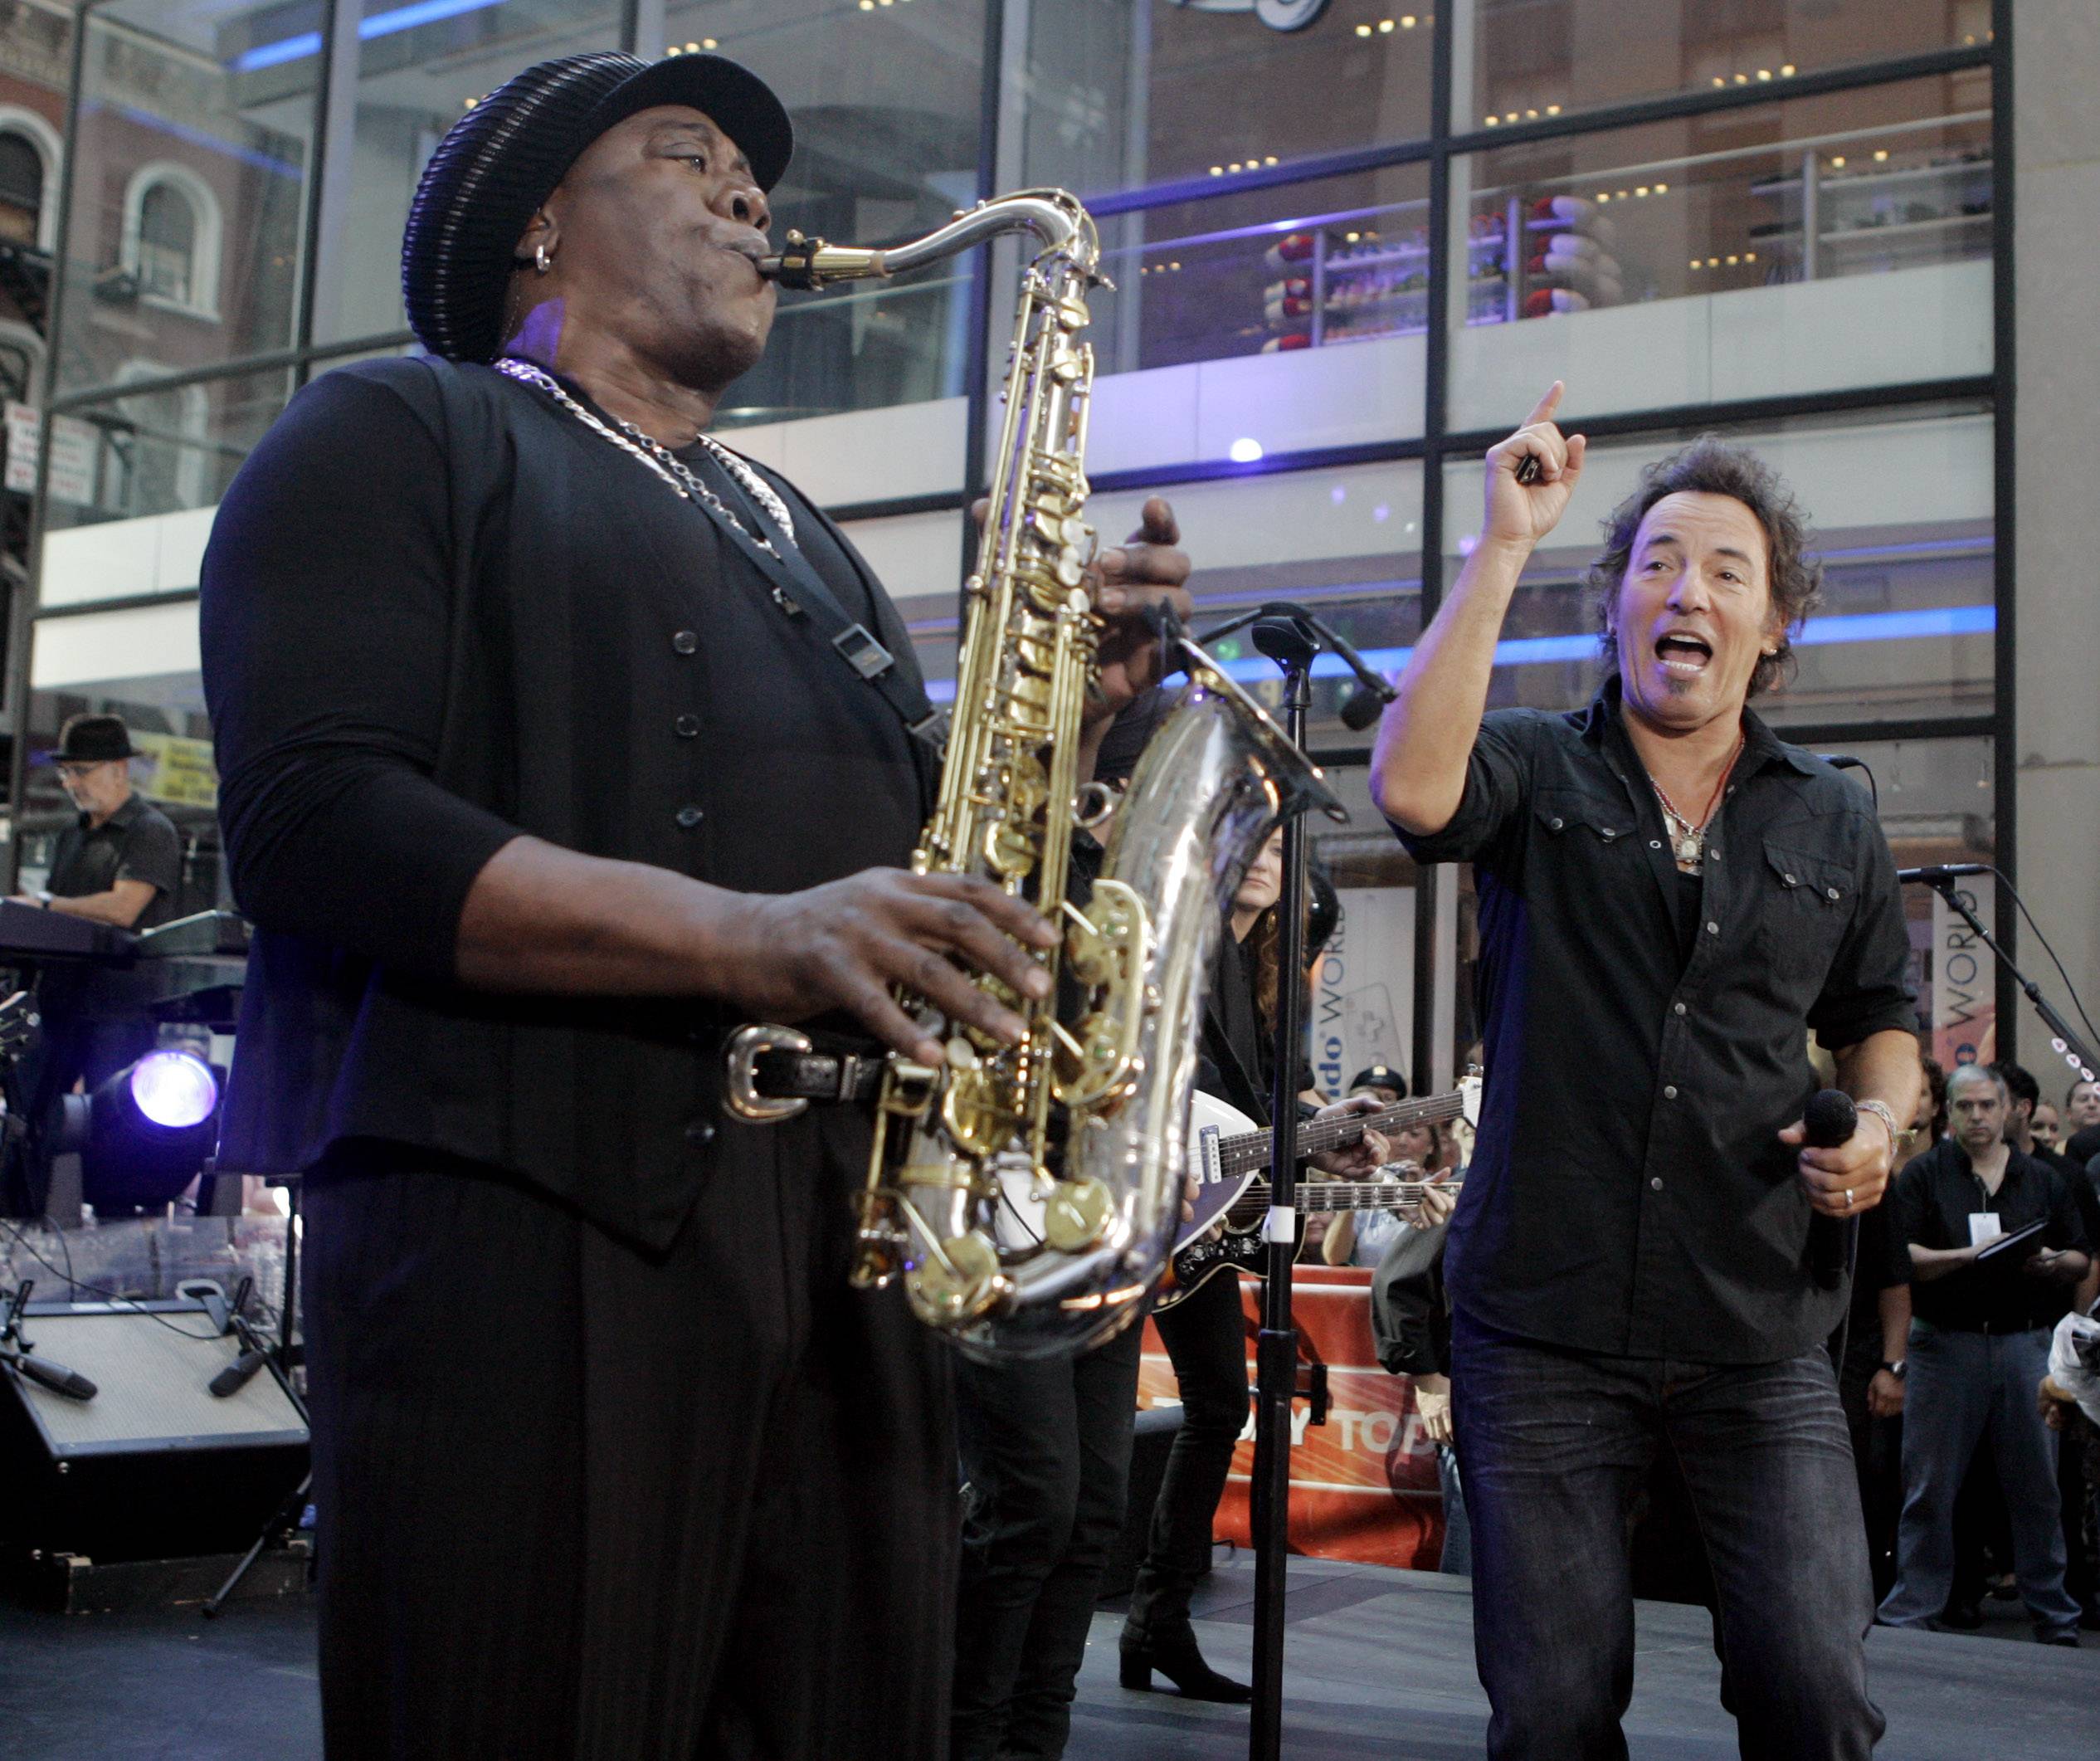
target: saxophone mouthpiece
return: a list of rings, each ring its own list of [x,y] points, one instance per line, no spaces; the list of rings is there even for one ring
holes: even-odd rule
[[[835,281],[887,276],[890,272],[881,251],[845,246],[833,246],[821,238],[806,237],[797,229],[787,232],[782,250],[753,260],[760,275],[789,290],[813,292]]]

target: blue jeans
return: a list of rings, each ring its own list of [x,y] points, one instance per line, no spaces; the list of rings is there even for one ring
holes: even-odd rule
[[[1898,1581],[1880,1607],[1880,1618],[1890,1626],[1923,1627],[1942,1614],[1950,1596],[1955,1572],[1954,1502],[1971,1461],[1988,1437],[2008,1513],[2019,1588],[2038,1633],[2046,1637],[2076,1632],[2080,1609],[2065,1589],[2066,1550],[2059,1515],[2054,1439],[2038,1413],[2036,1390],[2048,1363],[2049,1329],[1996,1334],[1939,1327],[1914,1320],[1908,1340],[1902,1466],[1905,1493],[1898,1539]]]
[[[1711,1561],[1718,1598],[1716,1627],[1744,1757],[1804,1761],[1869,1757],[1885,1721],[1867,1695],[1864,1641],[1873,1604],[1853,1461],[1829,1357],[1819,1349],[1773,1364],[1714,1366],[1556,1350],[1484,1329],[1459,1311],[1453,1336],[1454,1417],[1472,1531],[1476,1661],[1493,1709],[1487,1744],[1490,1757],[1616,1761],[1628,1754],[1620,1721],[1631,1697],[1635,1630],[1627,1544],[1628,1511],[1658,1448],[1672,1448],[1681,1467]]]

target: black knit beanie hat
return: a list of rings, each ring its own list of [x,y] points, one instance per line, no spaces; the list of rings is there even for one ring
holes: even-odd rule
[[[586,148],[623,119],[657,105],[686,105],[705,113],[744,153],[761,187],[770,191],[786,169],[792,149],[792,124],[776,95],[755,74],[725,57],[707,54],[680,55],[651,64],[625,53],[598,52],[543,61],[515,76],[466,113],[444,136],[423,172],[407,222],[402,251],[404,299],[411,326],[430,353],[453,359],[488,363],[502,346],[502,317],[518,240],[537,209]]]

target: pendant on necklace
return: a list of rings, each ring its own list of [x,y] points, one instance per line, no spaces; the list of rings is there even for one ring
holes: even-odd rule
[[[1702,856],[1702,841],[1696,833],[1688,833],[1678,840],[1675,845],[1675,856],[1677,861],[1683,863],[1697,863]]]

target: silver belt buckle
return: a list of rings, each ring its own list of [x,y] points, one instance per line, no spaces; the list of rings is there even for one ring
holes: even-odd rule
[[[777,1049],[805,1055],[813,1051],[813,1041],[806,1035],[792,1028],[768,1024],[748,1024],[734,1032],[725,1049],[726,1079],[723,1105],[726,1112],[748,1124],[777,1123],[804,1112],[809,1103],[802,1098],[775,1098],[761,1095],[755,1087],[756,1061],[763,1053]]]

